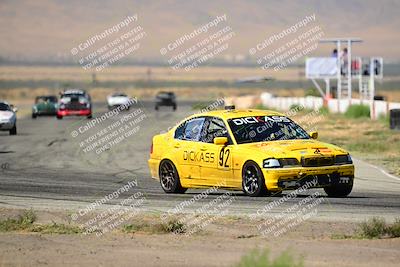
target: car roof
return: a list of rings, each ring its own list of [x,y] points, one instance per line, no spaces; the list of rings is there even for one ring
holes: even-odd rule
[[[269,110],[249,109],[235,109],[233,110],[214,110],[197,114],[193,115],[196,117],[201,116],[213,116],[220,117],[226,119],[255,116],[272,116],[276,115],[280,116],[284,116],[285,115],[276,111]]]
[[[86,94],[86,91],[79,89],[68,89],[64,91],[63,90],[62,94]]]
[[[115,93],[114,93],[110,96],[127,96],[127,94],[119,92]]]
[[[53,95],[41,95],[36,97],[37,98],[54,98],[52,97],[57,98],[57,96]]]

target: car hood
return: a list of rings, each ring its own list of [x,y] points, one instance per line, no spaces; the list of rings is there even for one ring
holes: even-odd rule
[[[7,120],[11,119],[14,115],[15,114],[11,111],[0,111],[0,120]]]
[[[55,109],[56,107],[56,103],[40,103],[33,105],[39,110]]]
[[[300,161],[302,157],[330,156],[341,154],[347,154],[347,151],[336,146],[311,139],[307,139],[305,140],[287,140],[264,142],[245,144],[240,145],[241,147],[258,156],[262,158],[295,158]]]
[[[125,103],[129,102],[129,98],[127,97],[109,97],[108,100],[108,102],[113,103]]]

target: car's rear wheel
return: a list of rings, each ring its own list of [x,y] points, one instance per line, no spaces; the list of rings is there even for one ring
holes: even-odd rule
[[[349,183],[351,184],[342,184],[332,185],[328,187],[324,187],[324,190],[329,197],[336,197],[338,198],[343,197],[347,197],[351,192],[353,187],[353,183]]]
[[[58,120],[59,118],[59,120],[63,118],[63,116],[57,115],[58,116],[56,116]]]
[[[92,117],[93,119],[92,114],[91,114],[87,116],[87,119],[92,119]]]
[[[15,124],[13,127],[9,132],[10,135],[16,135],[17,133],[17,129]]]
[[[163,190],[167,193],[183,193],[188,189],[182,187],[180,181],[179,175],[175,166],[170,160],[163,160],[160,164],[159,171],[160,183]]]
[[[173,111],[176,111],[177,107],[176,105],[173,105]]]
[[[32,113],[32,118],[35,119],[36,119],[37,115],[34,113]]]
[[[155,107],[156,112],[157,111],[159,110],[159,106],[157,104]]]
[[[242,188],[244,193],[249,196],[255,197],[268,195],[268,191],[267,189],[262,171],[256,163],[252,161],[249,161],[244,164],[242,171]]]

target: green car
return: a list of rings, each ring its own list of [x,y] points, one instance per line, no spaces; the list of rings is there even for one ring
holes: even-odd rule
[[[35,103],[32,108],[32,117],[34,120],[37,116],[44,115],[48,115],[55,116],[57,113],[57,102],[58,100],[56,96],[39,96],[35,98]]]

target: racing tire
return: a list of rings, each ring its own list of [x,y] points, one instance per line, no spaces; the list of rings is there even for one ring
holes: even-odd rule
[[[63,116],[58,115],[56,116],[58,120],[64,119],[63,118]]]
[[[179,175],[177,170],[174,164],[169,160],[164,160],[160,162],[159,172],[160,182],[161,186],[165,193],[185,193],[187,189],[182,187],[180,181]]]
[[[262,172],[259,166],[253,161],[247,161],[244,165],[242,169],[242,189],[244,193],[248,196],[254,197],[265,196],[269,195],[269,192],[265,184],[265,180]]]
[[[177,107],[175,104],[173,107],[173,111],[176,111]]]
[[[36,119],[37,117],[38,116],[34,113],[32,113],[32,119]]]
[[[325,192],[328,196],[329,197],[339,198],[346,197],[351,193],[353,187],[353,183],[349,184],[342,184],[332,185],[328,187],[324,187],[324,190]]]
[[[159,109],[158,105],[156,105],[155,108],[156,111],[160,110]]]
[[[93,119],[92,114],[91,114],[87,116],[87,119],[92,119],[92,117]]]
[[[9,135],[17,135],[17,129],[15,124],[12,129],[9,131]]]

